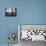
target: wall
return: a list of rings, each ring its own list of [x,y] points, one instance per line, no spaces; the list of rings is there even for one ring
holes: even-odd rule
[[[18,31],[17,28],[17,24],[46,24],[46,0],[0,0],[0,44],[7,44],[8,42],[7,35],[8,37],[9,32],[17,32]],[[17,8],[17,16],[15,17],[5,17],[5,8],[9,8],[9,7],[13,8],[11,7],[16,8]],[[17,40],[16,41],[17,43]]]

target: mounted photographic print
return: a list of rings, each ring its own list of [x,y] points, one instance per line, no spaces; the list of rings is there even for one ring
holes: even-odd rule
[[[5,16],[16,16],[16,8],[5,8]]]

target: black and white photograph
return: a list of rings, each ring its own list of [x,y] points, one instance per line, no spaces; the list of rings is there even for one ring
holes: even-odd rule
[[[16,8],[5,8],[5,16],[16,16]]]

